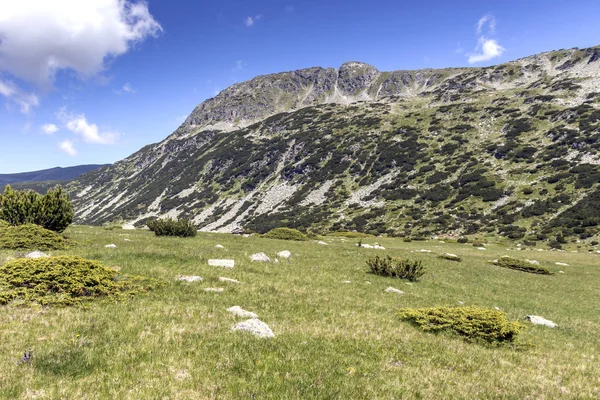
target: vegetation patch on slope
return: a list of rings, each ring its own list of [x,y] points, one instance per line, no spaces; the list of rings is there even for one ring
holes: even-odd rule
[[[424,331],[431,332],[451,331],[470,339],[479,339],[488,342],[511,342],[518,333],[522,332],[524,327],[518,321],[509,321],[505,313],[500,311],[477,307],[466,306],[464,307],[437,307],[429,308],[403,309],[399,311],[400,318],[421,327]]]
[[[535,274],[550,275],[553,273],[545,268],[531,263],[531,262],[521,260],[510,257],[503,257],[494,261],[494,264],[504,268],[507,268],[516,270]]]
[[[301,232],[295,229],[282,227],[283,228],[276,228],[270,231],[263,235],[263,237],[272,239],[287,240],[300,241],[304,241],[308,240],[307,236]]]
[[[373,273],[378,275],[410,280],[411,281],[415,281],[425,274],[425,269],[422,265],[421,261],[397,258],[393,258],[389,256],[382,258],[376,256],[367,260],[366,263]]]
[[[27,224],[15,226],[0,224],[0,249],[21,250],[63,250],[68,248],[71,243],[61,235],[34,224]]]
[[[119,299],[128,294],[132,294],[149,289],[157,283],[141,277],[133,276],[121,276],[114,270],[104,266],[99,262],[73,256],[59,256],[45,258],[12,260],[0,267],[0,305],[15,301],[22,301],[26,303],[38,303],[44,305],[72,305],[96,298],[106,298]]]

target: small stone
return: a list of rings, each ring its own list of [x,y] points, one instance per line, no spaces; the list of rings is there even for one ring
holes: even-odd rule
[[[116,248],[118,247],[114,244],[109,244],[104,246],[106,248]]]
[[[371,282],[367,281],[365,281],[365,284],[371,285]]]
[[[548,327],[553,328],[557,327],[558,325],[552,321],[546,319],[540,316],[532,315],[528,315],[523,318],[525,319],[536,325],[543,325]]]
[[[177,277],[176,280],[180,281],[191,282],[203,281],[203,278],[200,276],[195,276],[181,275]]]
[[[329,244],[323,241],[318,241],[317,244],[322,245],[327,245]]]
[[[276,337],[268,325],[258,319],[253,318],[236,324],[231,328],[232,331],[236,331],[240,330],[249,332],[259,337],[264,338],[271,338]]]
[[[564,271],[560,270],[562,271],[558,271],[558,273],[564,274]]]
[[[458,301],[459,306],[460,305],[464,305],[465,303],[462,301]]]
[[[218,280],[222,282],[237,284],[240,284],[243,283],[237,280],[225,277],[219,277]]]
[[[130,242],[131,240],[127,238],[122,239],[127,242]]]
[[[110,268],[117,272],[120,272],[121,271],[121,267],[117,266],[111,266]]]
[[[342,281],[342,283],[349,284],[352,282],[348,280],[344,280],[346,281]]]
[[[222,246],[224,245],[218,244],[214,247],[219,249],[223,249],[226,247]]]
[[[371,249],[375,247],[368,244],[362,244],[363,245],[360,247],[367,248]]]
[[[389,287],[385,289],[385,292],[390,293],[404,294],[406,293],[402,291],[393,287]]]
[[[433,252],[431,250],[421,249],[419,250],[415,251],[417,252],[422,253],[429,253]]]
[[[539,262],[536,260],[530,260],[526,259],[525,261],[533,265],[539,265]]]
[[[439,257],[448,260],[460,262],[461,260],[461,259],[458,255],[451,253],[445,253]]]
[[[24,257],[26,258],[33,259],[42,258],[46,258],[50,257],[50,256],[40,251],[37,251],[36,249],[36,251],[29,253]]]
[[[277,258],[289,259],[291,256],[292,255],[290,251],[286,250],[285,250],[277,253]]]
[[[565,263],[559,262],[554,263],[559,266],[568,266],[570,265]]]
[[[385,247],[382,246],[378,244],[375,244],[374,247],[376,249],[385,250]]]
[[[220,293],[224,291],[224,289],[222,288],[204,288],[204,291],[207,292]]]
[[[500,308],[496,306],[493,308],[498,311],[500,311]]]
[[[258,318],[258,315],[252,312],[243,309],[239,306],[235,306],[228,308],[227,311],[239,317],[246,318],[251,318],[255,319]]]
[[[224,259],[209,259],[208,261],[208,265],[211,266],[219,267],[224,268],[230,268],[228,269],[234,268],[235,262],[234,260]]]
[[[271,259],[265,254],[261,252],[260,253],[256,253],[251,256],[251,261],[262,262],[271,262]]]
[[[484,247],[478,247],[477,250],[484,250],[482,251],[488,250]]]

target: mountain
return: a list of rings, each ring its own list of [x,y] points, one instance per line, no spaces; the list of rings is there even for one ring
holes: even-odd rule
[[[0,187],[3,187],[8,184],[14,185],[15,183],[34,182],[38,183],[48,181],[63,181],[75,179],[85,173],[104,167],[108,166],[108,164],[103,165],[83,165],[63,168],[59,167],[37,171],[9,174],[0,174]]]
[[[148,146],[112,166],[88,173],[69,184],[78,223],[98,224],[113,221],[139,225],[152,216],[189,217],[202,230],[229,231],[242,227],[261,232],[279,226],[321,230],[350,230],[416,236],[444,233],[455,235],[494,232],[513,238],[550,241],[557,246],[566,236],[590,240],[597,235],[600,216],[600,47],[548,52],[487,68],[457,68],[381,72],[371,65],[348,61],[338,69],[318,67],[258,77],[232,86],[197,106],[183,124],[162,142]]]

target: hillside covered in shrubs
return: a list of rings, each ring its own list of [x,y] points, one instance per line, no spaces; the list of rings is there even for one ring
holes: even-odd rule
[[[187,218],[200,230],[228,232],[243,229],[264,233],[281,226],[320,232],[349,231],[410,237],[450,234],[456,237],[490,232],[527,243],[560,247],[566,241],[598,241],[600,215],[600,90],[600,47],[549,52],[491,67],[412,71],[378,72],[374,67],[358,63],[344,64],[339,70],[318,68],[260,77],[231,87],[199,106],[179,129],[159,144],[150,145],[113,166],[84,175],[69,185],[79,223],[98,224],[116,221],[142,226],[148,218],[165,216]],[[238,118],[230,121],[226,110],[234,110]],[[321,76],[327,76],[332,85],[324,86]],[[230,126],[215,125],[219,117]],[[331,93],[343,94],[343,101]]]

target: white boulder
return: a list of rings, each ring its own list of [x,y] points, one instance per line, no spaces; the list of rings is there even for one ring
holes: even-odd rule
[[[222,246],[224,245],[218,244],[214,247],[219,249],[223,249],[226,247]]]
[[[275,337],[273,332],[268,325],[258,319],[253,318],[236,324],[230,329],[233,331],[245,331],[253,334],[259,337],[264,338],[271,338]]]
[[[406,293],[402,291],[393,287],[389,287],[385,289],[385,292],[390,293],[404,294]]]
[[[114,244],[109,244],[104,246],[106,248],[116,248],[118,247]]]
[[[228,269],[234,268],[235,262],[234,260],[224,259],[209,259],[208,261],[208,265],[211,266],[219,267],[224,268],[230,268]]]
[[[292,256],[291,252],[287,250],[285,250],[277,253],[277,258],[288,259]]]
[[[231,283],[236,284],[240,284],[243,283],[237,280],[225,277],[220,277],[217,279],[221,282]]]
[[[257,314],[243,309],[239,306],[234,306],[229,308],[226,310],[236,316],[244,318],[248,318],[257,319],[258,315]]]
[[[251,261],[262,262],[271,262],[271,259],[265,254],[261,252],[253,254],[250,258],[251,258]]]
[[[37,251],[36,249],[36,251],[29,253],[26,256],[25,254],[25,258],[33,259],[42,258],[46,258],[50,257],[50,256],[40,251]]]
[[[546,319],[540,316],[532,315],[528,315],[523,318],[525,319],[536,325],[543,325],[548,327],[553,328],[557,327],[558,325],[552,321]]]
[[[556,262],[555,264],[561,266],[569,266],[569,264],[560,262]]]
[[[318,241],[317,244],[322,245],[327,245],[329,244],[323,241]]]
[[[176,280],[180,281],[191,282],[203,281],[203,278],[200,276],[195,276],[181,275],[177,277]]]

